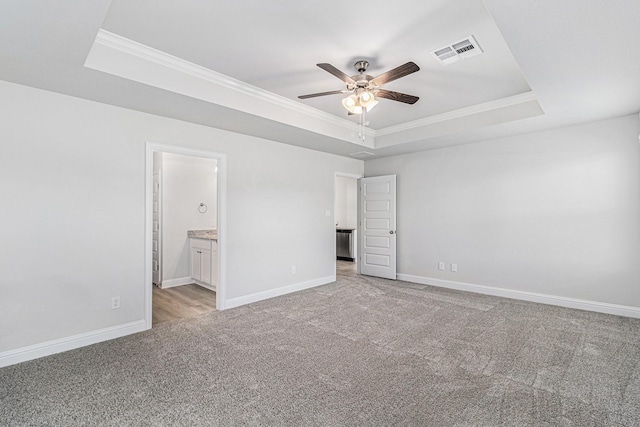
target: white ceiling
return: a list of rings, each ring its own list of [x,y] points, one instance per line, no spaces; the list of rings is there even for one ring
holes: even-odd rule
[[[614,2],[566,0],[533,2],[505,0],[368,1],[358,8],[337,0],[319,2],[274,0],[261,2],[250,0],[221,1],[181,0],[109,0],[49,2],[45,0],[11,1],[0,1],[0,79],[115,105],[343,155],[365,150],[382,157],[635,113],[640,109],[640,30],[640,1],[624,0]],[[352,76],[354,61],[366,58],[371,64],[367,73],[375,76],[410,60],[418,64],[422,70],[388,84],[385,88],[421,97],[414,106],[383,99],[367,117],[371,128],[365,141],[357,140],[357,129],[340,104],[340,94],[299,101],[297,95],[343,89],[345,84],[314,64],[327,61]],[[485,53],[444,67],[431,56],[432,51],[473,34]]]
[[[353,66],[357,59],[366,59],[371,63],[367,73],[375,76],[408,61],[415,61],[422,71],[388,84],[388,89],[417,95],[423,99],[413,106],[386,100],[368,116],[374,130],[530,91],[529,87],[508,48],[481,1],[475,0],[399,1],[371,1],[366,3],[368,24],[373,30],[363,32],[351,13],[335,13],[345,8],[344,0],[325,0],[313,7],[311,2],[236,0],[232,2],[203,2],[199,0],[166,0],[140,1],[114,0],[102,28],[108,31],[293,100],[304,94],[344,89],[345,85],[337,78],[317,67],[316,63],[329,62],[349,75],[358,74]],[[472,33],[486,52],[483,56],[443,67],[432,57],[431,52],[447,44],[459,41]],[[300,102],[344,118],[348,115],[339,101],[345,96],[335,95]]]

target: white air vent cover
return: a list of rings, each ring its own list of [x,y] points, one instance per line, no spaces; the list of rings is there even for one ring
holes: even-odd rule
[[[473,36],[470,36],[460,41],[443,47],[433,52],[432,53],[443,66],[455,62],[484,53]]]
[[[361,152],[352,153],[349,155],[358,158],[363,158],[367,157],[374,156],[374,153],[369,152],[365,151],[361,151]]]

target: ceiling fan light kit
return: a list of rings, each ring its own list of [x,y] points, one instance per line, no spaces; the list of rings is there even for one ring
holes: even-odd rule
[[[379,103],[375,98],[375,92],[371,92],[365,90],[357,94],[353,94],[343,99],[342,103],[345,109],[351,114],[357,115],[361,114],[365,111],[369,112]]]
[[[414,104],[419,100],[417,96],[381,89],[382,85],[413,73],[420,69],[414,62],[408,62],[376,77],[364,74],[368,68],[369,64],[366,60],[359,60],[353,65],[359,74],[353,76],[349,76],[330,64],[320,62],[317,66],[339,78],[346,84],[346,90],[339,90],[299,96],[298,99],[304,99],[335,94],[351,93],[342,100],[342,105],[347,111],[349,115],[359,115],[361,131],[360,138],[364,140],[365,113],[371,111],[378,103],[377,98],[384,98],[408,104]]]

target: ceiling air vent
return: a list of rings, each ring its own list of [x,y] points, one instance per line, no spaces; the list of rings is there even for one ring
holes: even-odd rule
[[[361,152],[352,153],[349,155],[358,158],[364,158],[372,156],[374,156],[374,153],[369,152],[365,151],[361,151]]]
[[[483,53],[482,50],[473,36],[470,36],[460,41],[443,47],[433,52],[432,53],[443,66]]]

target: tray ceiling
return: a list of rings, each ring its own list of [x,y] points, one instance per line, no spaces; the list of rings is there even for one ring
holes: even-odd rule
[[[70,0],[63,3],[37,0],[3,4],[0,16],[1,79],[115,105],[343,155],[365,150],[383,156],[436,148],[637,112],[640,107],[640,54],[626,49],[615,40],[626,40],[626,47],[640,40],[636,25],[640,17],[640,4],[630,0],[607,4],[574,0],[550,3],[491,0],[367,2],[349,9],[343,1],[306,2],[272,1],[205,2],[193,0],[95,0],[90,6],[81,0]],[[384,88],[421,97],[415,106],[384,100],[366,117],[370,122],[365,142],[358,139],[355,118],[346,116],[338,95],[299,101],[297,95],[342,89],[344,83],[314,65],[327,61],[348,74],[356,74],[352,64],[361,58],[370,62],[368,74],[376,75],[409,61],[415,61],[422,70],[390,83]],[[484,53],[444,67],[431,52],[472,35]],[[588,44],[590,49],[574,49]]]

